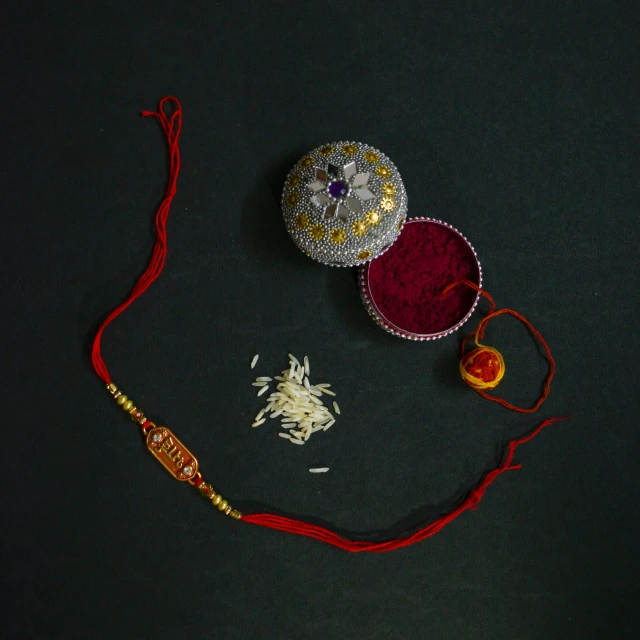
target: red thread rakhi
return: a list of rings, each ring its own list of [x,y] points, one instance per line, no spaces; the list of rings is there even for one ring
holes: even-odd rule
[[[375,260],[362,267],[360,282],[364,302],[378,323],[393,334],[412,339],[427,340],[445,336],[466,323],[482,294],[491,302],[491,308],[474,333],[463,340],[461,351],[461,375],[479,394],[508,408],[525,413],[536,411],[548,395],[555,367],[548,344],[526,319],[516,312],[506,309],[496,311],[492,298],[482,289],[481,272],[474,250],[465,238],[451,226],[428,218],[405,221],[406,193],[396,169],[381,152],[360,143],[334,143],[317,148],[298,163],[288,178],[283,197],[292,214],[289,228],[300,247],[304,232],[317,241],[328,239],[338,247],[346,242],[347,224],[355,239],[349,243],[343,261],[336,247],[312,257],[341,262],[342,266]],[[526,436],[509,442],[497,467],[485,474],[450,513],[431,521],[424,519],[372,533],[339,532],[333,528],[269,512],[234,509],[202,476],[197,459],[169,428],[156,426],[113,382],[101,354],[101,338],[106,327],[156,280],[164,268],[167,252],[166,222],[176,190],[180,166],[179,138],[182,124],[182,109],[176,97],[162,98],[157,112],[142,112],[158,120],[167,139],[170,163],[166,192],[155,216],[156,239],[149,264],[127,298],[103,320],[94,338],[91,355],[94,369],[120,407],[141,427],[148,449],[174,479],[193,485],[216,509],[237,520],[313,538],[351,552],[382,552],[404,547],[432,536],[467,510],[476,508],[489,485],[502,473],[520,468],[513,460],[516,449],[553,423],[567,418],[559,417],[544,420]],[[531,409],[522,409],[485,393],[504,375],[504,363],[495,350],[480,344],[488,320],[506,313],[522,321],[543,344],[550,366],[541,397]],[[312,203],[321,209],[325,224],[313,222],[308,214],[296,209],[301,199],[295,195],[299,186],[308,187],[318,198]],[[370,229],[381,226],[387,233],[363,240]],[[478,348],[465,356],[465,344],[472,335]],[[312,170],[317,182],[303,184],[305,170]],[[320,157],[327,160],[326,167],[313,166]],[[365,203],[374,204],[379,208],[365,210]],[[343,154],[349,161],[338,167]],[[168,105],[174,107],[170,116],[165,112]],[[365,162],[373,167],[365,172]]]

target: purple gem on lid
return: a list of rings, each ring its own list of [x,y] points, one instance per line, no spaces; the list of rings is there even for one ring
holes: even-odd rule
[[[341,181],[334,181],[329,185],[328,190],[331,196],[336,199],[344,197],[348,192],[348,187]]]

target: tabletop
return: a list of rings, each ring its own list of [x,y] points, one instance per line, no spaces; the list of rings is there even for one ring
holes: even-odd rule
[[[640,498],[638,415],[638,43],[640,4],[633,2],[291,2],[97,2],[14,3],[3,20],[3,195],[7,236],[3,237],[4,559],[5,626],[11,638],[223,639],[628,638],[637,634]],[[482,264],[483,285],[499,305],[523,313],[547,340],[557,366],[548,401],[533,415],[518,414],[480,397],[461,380],[457,357],[460,340],[489,310],[483,301],[463,330],[440,340],[418,343],[387,334],[369,318],[358,291],[356,270],[319,265],[297,249],[283,225],[280,198],[287,172],[307,151],[334,140],[361,141],[383,151],[399,169],[408,195],[408,216],[445,220],[470,239]],[[157,121],[139,116],[170,94],[182,103],[181,171],[167,224],[167,261],[161,278],[105,330],[101,351],[114,381],[158,424],[166,425],[197,455],[202,473],[235,508],[271,511],[345,532],[386,531],[415,519],[436,520],[456,508],[485,475],[504,459],[506,442],[526,435],[546,418],[572,414],[517,450],[514,461],[522,467],[498,477],[478,503],[426,541],[387,553],[351,553],[315,540],[226,518],[189,487],[171,479],[146,450],[138,428],[117,407],[90,364],[91,344],[100,321],[125,297],[149,261],[155,237],[153,218],[165,188],[169,166],[166,142]],[[263,403],[250,383],[285,369],[289,353],[310,358],[313,381],[331,383],[342,410],[334,426],[298,448],[278,437],[274,421],[250,428]],[[548,365],[530,333],[512,318],[495,319],[484,340],[504,354],[507,370],[494,394],[529,407],[539,394]]]

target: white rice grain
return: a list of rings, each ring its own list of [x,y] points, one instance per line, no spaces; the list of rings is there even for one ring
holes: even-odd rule
[[[323,467],[319,468],[310,468],[309,471],[311,473],[324,473],[328,471],[330,469],[327,467]]]
[[[304,367],[306,376],[309,376],[310,374],[310,366],[308,357],[305,354],[304,361]]]
[[[259,354],[256,354],[253,358],[251,362],[251,369],[253,369],[256,365],[258,361],[259,357]]]
[[[261,396],[264,393],[269,389],[268,385],[262,387],[257,394],[257,396]]]
[[[299,366],[300,364],[299,360],[296,357],[289,353],[288,356],[291,362],[295,363],[296,366]]]
[[[289,434],[285,433],[278,433],[279,436],[286,439],[291,440],[291,438]]]
[[[290,438],[290,441],[295,444],[302,445],[306,444],[305,443],[304,441],[293,438]]]
[[[272,378],[267,376],[262,376],[264,377],[258,377],[256,378],[256,382],[268,382],[272,381]]]
[[[262,418],[262,419],[256,421],[250,426],[255,427],[259,426],[265,422],[266,422],[266,418]]]
[[[316,385],[320,389],[322,393],[332,396],[336,396],[336,394],[332,391],[327,388]]]
[[[261,387],[265,387],[263,386],[268,385],[268,382],[262,381],[258,381],[260,382],[256,382],[252,383],[252,386]]]
[[[335,410],[336,414],[340,415],[340,410],[338,405],[336,401],[334,401],[333,404],[334,412]]]

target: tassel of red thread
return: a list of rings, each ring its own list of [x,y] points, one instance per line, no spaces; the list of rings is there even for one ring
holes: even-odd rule
[[[126,300],[116,307],[104,320],[98,330],[93,343],[91,357],[94,368],[98,376],[108,385],[111,381],[110,375],[101,355],[101,340],[104,329],[131,304],[137,298],[145,292],[148,288],[159,276],[164,268],[167,252],[166,224],[172,201],[176,193],[178,176],[180,169],[180,155],[178,142],[182,124],[182,113],[181,106],[177,98],[168,95],[159,102],[158,112],[143,111],[141,116],[152,116],[159,120],[168,141],[170,162],[169,177],[164,198],[158,208],[155,219],[156,237],[152,254],[148,267],[139,279]],[[164,107],[168,102],[173,104],[174,110],[170,117],[165,114]]]
[[[266,513],[243,515],[242,521],[261,526],[312,538],[351,552],[386,552],[408,546],[432,536],[469,509],[475,510],[487,489],[499,475],[505,472],[521,468],[520,464],[511,464],[517,447],[531,440],[550,424],[570,418],[571,416],[548,418],[526,436],[509,442],[507,455],[502,463],[495,469],[486,474],[482,480],[468,496],[459,507],[450,513],[419,529],[407,537],[393,539],[382,542],[374,542],[351,540],[335,533],[323,527],[298,520]]]

